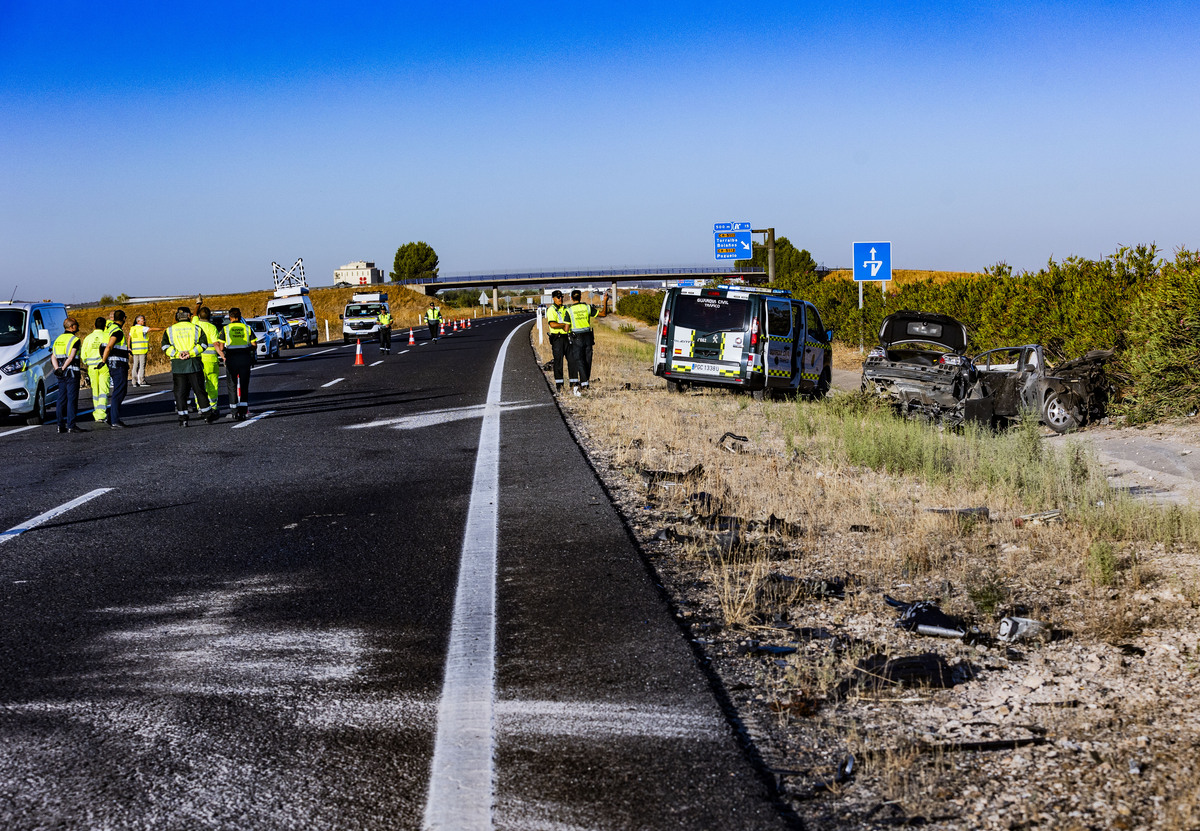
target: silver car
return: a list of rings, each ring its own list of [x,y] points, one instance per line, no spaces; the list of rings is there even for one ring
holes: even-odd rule
[[[293,330],[287,319],[277,313],[272,312],[263,315],[262,317],[278,338],[280,343],[283,348],[294,348],[295,344],[293,334]]]

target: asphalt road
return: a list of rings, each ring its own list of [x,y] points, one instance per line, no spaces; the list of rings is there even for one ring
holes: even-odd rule
[[[526,318],[504,318],[410,348],[399,330],[390,358],[364,344],[365,367],[353,367],[354,348],[332,343],[288,352],[253,372],[250,422],[176,427],[168,376],[130,394],[123,416],[131,428],[62,436],[53,427],[0,426],[0,657],[0,828],[514,828],[769,828],[786,826],[722,716],[711,689],[618,518],[566,429],[528,346]]]

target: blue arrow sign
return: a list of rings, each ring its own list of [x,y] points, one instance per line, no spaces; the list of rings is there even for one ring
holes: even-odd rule
[[[892,271],[891,242],[853,242],[853,277],[855,281],[890,281],[892,277]]]

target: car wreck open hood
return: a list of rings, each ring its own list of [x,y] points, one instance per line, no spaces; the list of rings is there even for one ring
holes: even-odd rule
[[[886,347],[905,343],[922,342],[939,344],[959,354],[965,353],[967,341],[967,331],[964,324],[947,315],[909,311],[900,311],[887,316],[882,323],[879,335],[879,342]]]

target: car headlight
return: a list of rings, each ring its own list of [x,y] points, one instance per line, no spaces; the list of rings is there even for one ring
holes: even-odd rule
[[[6,375],[14,375],[27,371],[29,366],[29,360],[27,355],[22,355],[0,367],[0,372]]]

